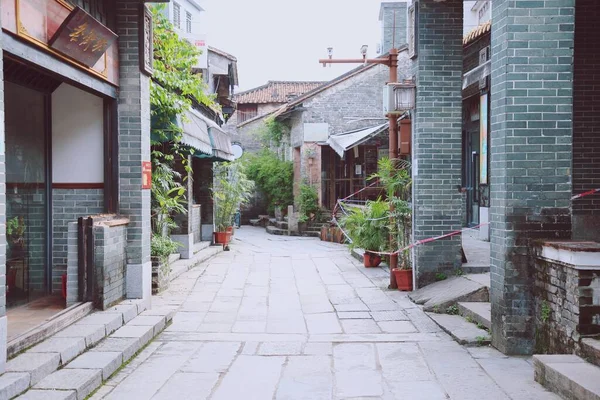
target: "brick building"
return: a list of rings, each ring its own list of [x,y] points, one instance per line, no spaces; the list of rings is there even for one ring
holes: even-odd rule
[[[560,0],[518,1],[494,0],[492,6],[490,60],[490,156],[489,173],[491,264],[492,344],[507,354],[527,354],[533,351],[535,340],[535,317],[540,307],[534,288],[534,270],[539,272],[540,258],[565,264],[565,260],[548,249],[539,254],[532,250],[542,241],[559,241],[600,240],[598,194],[578,198],[573,196],[600,186],[600,163],[598,155],[599,76],[597,72],[600,61],[594,39],[600,17],[600,3],[589,0]],[[409,5],[409,15],[414,15],[414,31],[409,32],[409,47],[414,49],[413,69],[417,83],[417,96],[413,122],[413,165],[414,239],[419,240],[460,229],[463,197],[459,190],[461,186],[463,79],[463,0],[420,0]],[[417,247],[415,253],[417,286],[433,281],[433,273],[460,266],[460,236]],[[551,245],[577,259],[584,247],[588,255],[595,246]],[[596,319],[594,302],[586,311],[582,324],[589,330]],[[590,277],[581,275],[580,285],[590,284]],[[597,262],[586,263],[586,269],[600,268]]]
[[[321,85],[324,82],[280,81],[270,81],[264,85],[235,94],[234,98],[237,108],[225,126],[226,130],[232,134],[232,140],[240,145],[246,151],[251,152],[255,152],[261,149],[261,144],[254,134],[264,125],[264,119],[289,101]]]
[[[25,1],[3,1],[1,7],[3,33],[0,44],[2,76],[0,83],[0,141],[0,283],[0,373],[4,370],[7,348],[29,328],[22,324],[24,311],[30,327],[46,319],[29,310],[55,309],[58,313],[65,304],[92,301],[101,308],[127,298],[149,298],[151,273],[150,254],[150,191],[142,188],[143,162],[150,161],[149,65],[143,62],[152,58],[140,41],[142,25],[151,21],[144,12],[143,3],[136,0],[88,1],[43,0],[41,8]],[[98,239],[94,247],[105,256],[105,263],[99,258],[87,268],[97,268],[99,278],[91,292],[84,290],[88,284],[71,260],[78,255],[76,223],[77,218],[101,213],[118,214],[122,217],[107,226],[95,225],[91,228]],[[80,40],[93,40],[91,46],[69,46],[69,34],[79,27],[63,23],[71,13],[83,28],[94,25],[94,36],[84,29],[78,29]],[[67,300],[61,297],[63,277],[66,277]]]

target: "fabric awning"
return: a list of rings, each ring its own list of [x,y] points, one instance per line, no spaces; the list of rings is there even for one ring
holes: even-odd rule
[[[376,126],[347,132],[330,136],[326,142],[340,157],[344,156],[345,151],[361,144],[373,137],[383,132],[388,128],[388,124],[387,123]]]
[[[219,161],[233,161],[234,159],[233,151],[231,145],[231,141],[229,135],[225,132],[216,124],[213,126],[209,126],[209,132],[212,140],[213,148],[213,156]]]
[[[182,142],[187,145],[206,155],[213,155],[213,148],[210,137],[209,130],[208,119],[203,116],[197,111],[193,109],[191,109],[185,113],[186,118],[181,119],[180,124],[183,130]]]

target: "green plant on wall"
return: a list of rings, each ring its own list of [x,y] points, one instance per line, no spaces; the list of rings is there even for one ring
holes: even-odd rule
[[[265,197],[267,204],[267,211],[272,214],[275,206],[285,207],[294,203],[293,191],[293,163],[281,160],[271,151],[265,149],[257,154],[249,154],[243,158],[243,162],[246,167],[247,178],[255,182],[257,188]]]
[[[273,117],[269,117],[264,120],[262,125],[254,132],[254,136],[258,139],[264,148],[279,147],[283,142],[283,140],[290,132],[289,128],[284,124]]]

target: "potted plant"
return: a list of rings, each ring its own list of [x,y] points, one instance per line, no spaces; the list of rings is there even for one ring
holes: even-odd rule
[[[7,242],[11,253],[10,257],[14,257],[24,251],[25,239],[25,234],[26,226],[24,222],[24,218],[16,216],[6,221],[6,230]]]
[[[153,295],[168,287],[170,268],[169,258],[171,254],[176,253],[180,244],[174,241],[168,236],[164,236],[157,234],[153,234],[151,241],[152,280],[152,287]]]
[[[350,248],[361,248],[365,250],[363,261],[365,267],[377,267],[381,262],[381,257],[380,252],[384,252],[389,250],[389,238],[390,234],[389,223],[389,203],[380,199],[373,201],[369,201],[362,207],[352,207],[348,215],[342,218],[340,222],[342,227],[351,240]]]
[[[229,243],[233,230],[233,222],[235,214],[241,205],[248,201],[254,187],[254,182],[247,179],[242,163],[231,162],[222,164],[215,169],[215,183],[212,189],[213,197],[215,204],[215,225],[216,229],[213,234],[215,243],[226,245]]]
[[[412,207],[410,201],[410,188],[411,184],[410,165],[408,162],[399,160],[392,160],[388,158],[383,158],[378,161],[378,172],[372,175],[369,179],[378,179],[385,190],[387,197],[390,202],[390,236],[392,239],[391,247],[395,249],[403,249],[410,244],[412,230],[411,226],[412,218]],[[394,276],[399,290],[406,291],[412,291],[412,277],[413,273],[411,264],[410,251],[406,250],[398,253],[398,267],[391,270],[391,272]]]

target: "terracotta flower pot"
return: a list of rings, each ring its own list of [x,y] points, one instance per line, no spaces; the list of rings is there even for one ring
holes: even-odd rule
[[[229,232],[213,232],[214,240],[215,244],[220,244],[227,245],[229,242],[231,236]]]
[[[363,256],[363,263],[365,267],[378,267],[382,260],[381,256],[367,251],[366,250]]]
[[[412,269],[393,269],[394,274],[399,291],[413,291],[413,273]]]

